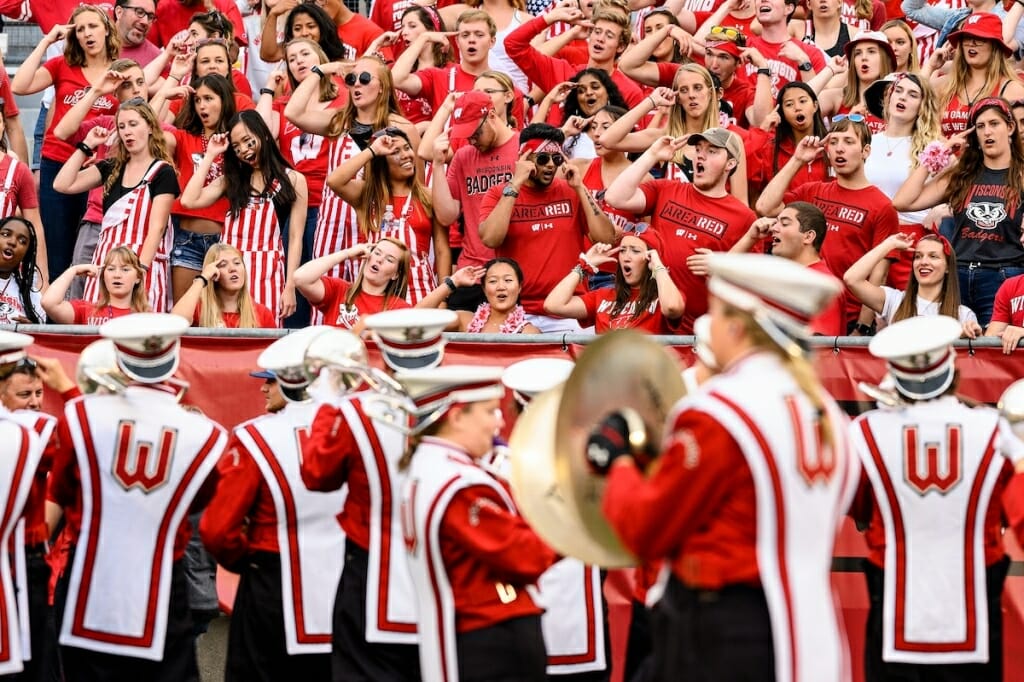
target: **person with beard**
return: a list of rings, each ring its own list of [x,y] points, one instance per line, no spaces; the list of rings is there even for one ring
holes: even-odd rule
[[[757,201],[756,208],[760,215],[778,216],[786,204],[795,201],[806,201],[822,209],[828,221],[829,233],[823,244],[821,255],[835,273],[845,273],[854,262],[898,229],[898,217],[888,197],[868,181],[864,171],[864,162],[871,151],[871,132],[861,115],[836,116],[828,135],[823,139],[813,136],[803,138],[790,159],[767,185]],[[797,172],[815,160],[824,151],[835,175],[833,180],[806,183],[792,190],[786,191]],[[847,299],[846,315],[848,330],[865,336],[874,332],[874,312],[852,296]],[[883,259],[873,270],[869,280],[880,286],[885,280],[889,262]]]
[[[827,233],[827,223],[823,212],[815,205],[799,201],[788,204],[776,218],[760,218],[753,223],[747,233],[729,251],[736,253],[755,251],[768,240],[771,255],[788,259],[829,276],[836,276],[819,254]],[[829,305],[810,321],[810,330],[813,335],[841,336],[846,334],[845,313],[845,292],[841,292]]]
[[[160,49],[147,39],[156,18],[154,0],[117,0],[114,6],[113,15],[116,28],[121,40],[121,47],[119,58],[132,60],[144,67],[152,61],[161,53]]]
[[[679,326],[679,334],[692,334],[694,320],[707,311],[707,290],[703,271],[692,271],[687,260],[702,250],[725,251],[731,248],[747,230],[756,217],[748,207],[728,193],[726,185],[743,155],[742,143],[736,134],[722,128],[712,128],[702,133],[674,138],[667,136],[657,139],[643,155],[613,181],[605,193],[605,200],[613,207],[652,217],[651,227],[661,235],[664,246],[662,260],[686,302],[686,308]],[[686,145],[692,145],[695,151],[693,159],[694,174],[692,184],[665,179],[644,181],[645,176],[656,164],[669,161]]]
[[[1024,247],[1021,228],[1024,179],[1024,148],[1016,132],[1016,125],[1006,99],[990,97],[977,102],[970,111],[967,130],[945,141],[951,149],[962,148],[961,158],[951,170],[929,177],[929,170],[923,166],[916,168],[892,200],[898,210],[919,210],[947,202],[953,213],[954,230],[949,240],[957,257],[962,302],[973,309],[983,327],[989,323],[997,290],[1007,279],[1024,273]]]
[[[518,137],[515,130],[503,121],[490,96],[483,91],[470,91],[455,100],[452,126],[447,136],[437,137],[433,146],[435,174],[443,168],[453,143],[464,142],[447,163],[446,182],[432,182],[431,195],[436,220],[442,224],[452,224],[461,219],[464,227],[462,245],[455,268],[484,265],[494,257],[494,251],[483,244],[480,237],[479,226],[482,219],[482,205],[486,192],[493,186],[502,185],[511,179],[518,155]],[[475,285],[455,291],[448,301],[448,309],[473,311],[485,300],[481,286]]]
[[[485,216],[479,227],[479,234],[484,245],[495,249],[497,256],[512,258],[520,264],[525,276],[522,292],[522,301],[528,320],[542,331],[579,331],[576,322],[545,316],[543,301],[560,279],[560,274],[574,267],[583,248],[583,238],[586,234],[595,242],[613,243],[615,234],[613,223],[601,209],[582,181],[582,172],[567,162],[561,147],[565,133],[549,124],[530,124],[519,135],[519,157],[511,180],[505,185],[491,187],[482,203],[481,214]]]

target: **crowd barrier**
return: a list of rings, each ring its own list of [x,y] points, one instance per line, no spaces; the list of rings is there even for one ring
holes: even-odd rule
[[[261,380],[249,378],[248,372],[256,369],[256,357],[275,338],[287,332],[280,330],[192,330],[182,340],[183,350],[179,374],[191,387],[184,400],[229,428],[262,413]],[[868,338],[817,338],[813,343],[814,362],[823,384],[851,414],[873,407],[871,401],[856,389],[858,381],[877,382],[884,373],[884,364],[867,352]],[[451,334],[445,352],[445,364],[480,364],[504,366],[528,357],[576,357],[584,350],[588,336],[550,335],[506,337],[483,335]],[[1008,384],[1024,375],[1024,348],[1005,356],[996,338],[958,343],[959,394],[984,402],[995,403]],[[867,551],[860,535],[848,521],[836,547],[832,580],[841,600],[847,633],[851,644],[855,681],[863,680],[861,656],[868,601],[860,564]],[[1012,561],[1004,595],[1005,680],[1024,680],[1024,552],[1009,534],[1003,538]],[[21,325],[17,330],[36,336],[32,352],[59,358],[73,378],[79,350],[97,338],[95,329]],[[608,595],[614,656],[621,660],[629,614],[628,604],[621,589],[622,581],[609,581]],[[662,337],[685,365],[691,364],[693,356],[691,337]],[[47,395],[43,410],[57,415],[61,408],[57,396]],[[367,343],[371,361],[379,366],[380,358],[372,342]],[[226,592],[231,593],[231,577],[221,576]]]

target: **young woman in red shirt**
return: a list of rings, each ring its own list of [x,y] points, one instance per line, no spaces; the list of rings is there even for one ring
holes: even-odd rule
[[[132,313],[151,311],[145,284],[146,275],[135,252],[124,246],[110,249],[101,265],[85,264],[70,267],[55,280],[43,294],[41,303],[50,321],[59,324],[73,324],[97,326],[111,319]],[[98,297],[95,302],[79,299],[65,300],[65,294],[77,275],[95,277],[98,282]]]
[[[278,326],[275,316],[270,309],[254,301],[249,291],[249,282],[241,252],[229,244],[219,243],[214,245],[207,251],[202,272],[195,277],[191,286],[173,308],[171,312],[188,320],[194,326],[204,327],[249,328],[273,328]]]

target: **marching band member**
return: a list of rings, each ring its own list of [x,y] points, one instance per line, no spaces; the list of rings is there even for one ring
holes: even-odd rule
[[[322,493],[307,490],[300,477],[301,442],[308,433],[318,406],[306,391],[312,379],[305,369],[305,352],[314,338],[325,333],[343,336],[365,358],[365,346],[348,332],[321,327],[309,327],[276,340],[260,356],[257,363],[274,379],[286,403],[272,412],[237,426],[219,463],[217,487],[199,527],[205,546],[224,568],[242,573],[229,630],[225,680],[281,681],[291,675],[310,681],[330,681],[332,601],[322,598],[336,588],[341,576],[345,536],[334,517],[345,499],[342,491]]]
[[[0,473],[0,499],[5,507],[13,505],[0,526],[0,581],[3,589],[0,610],[10,627],[0,629],[0,677],[23,670],[23,679],[42,679],[54,654],[56,640],[48,610],[48,589],[50,570],[45,559],[47,532],[44,514],[44,497],[48,465],[41,464],[56,421],[53,417],[38,412],[41,400],[41,384],[38,398],[33,390],[38,379],[35,362],[27,357],[25,350],[33,341],[32,336],[0,330],[0,435],[5,445],[4,469]],[[31,380],[22,386],[28,391],[9,391],[13,382],[22,382],[26,377]],[[15,543],[8,542],[13,532]],[[11,546],[15,548],[13,556],[9,554]]]
[[[407,422],[407,412],[389,396],[365,390],[321,406],[315,415],[308,441],[303,445],[302,478],[309,490],[334,491],[347,484],[347,496],[338,518],[346,537],[343,571],[335,600],[332,639],[332,673],[334,681],[420,680],[420,668],[414,588],[408,569],[399,515],[398,464],[405,450],[405,434],[399,427]],[[444,343],[441,332],[458,317],[450,310],[402,309],[366,317],[366,328],[372,331],[387,365],[393,369],[434,366],[441,361]]]
[[[955,394],[958,382],[954,344],[963,331],[959,322],[947,316],[917,316],[892,324],[871,340],[870,354],[885,360],[900,402],[861,414],[852,424],[852,444],[861,458],[870,488],[864,487],[855,507],[858,520],[867,524],[866,540],[870,550],[865,570],[870,601],[866,632],[865,679],[869,682],[912,679],[940,679],[946,681],[997,682],[1003,679],[1002,615],[1000,601],[1009,563],[1002,544],[1002,516],[1008,509],[1007,487],[1014,467],[1024,472],[1024,446],[995,408],[965,405]]]
[[[808,320],[839,294],[839,281],[778,257],[743,254],[712,254],[709,258],[710,348],[722,370],[700,391],[683,399],[670,415],[662,454],[647,477],[631,455],[650,455],[653,449],[628,446],[643,434],[636,413],[613,412],[591,436],[585,455],[596,472],[609,472],[602,510],[624,545],[645,562],[666,558],[671,570],[665,590],[652,613],[654,671],[656,679],[761,680],[847,680],[849,655],[833,601],[830,572],[835,537],[857,481],[857,460],[848,453],[847,419],[817,381],[798,341],[808,335]]]
[[[479,460],[491,451],[493,438],[503,425],[500,404],[505,389],[501,383],[501,367],[453,366],[396,373],[416,407],[415,434],[402,464],[408,474],[402,489],[402,516],[419,609],[421,670],[426,681],[545,681],[547,661],[539,608],[527,591],[556,560],[556,556],[519,515],[508,489],[480,465]]]
[[[607,611],[603,595],[603,578],[599,567],[587,565],[575,558],[565,556],[541,575],[538,582],[539,594],[538,605],[545,609],[541,622],[548,662],[547,673],[561,682],[598,682],[608,680],[610,671]],[[512,364],[505,369],[501,381],[510,390],[520,413],[538,395],[565,382],[575,365],[572,361],[559,358],[529,358]],[[510,461],[506,458],[493,462],[493,452],[508,451],[508,447],[495,447],[490,455],[481,459],[479,463],[504,481],[508,479]]]
[[[58,424],[59,442],[49,483],[49,496],[62,507],[76,546],[69,558],[69,568],[58,587],[64,615],[59,633],[66,681],[132,679],[166,682],[198,681],[198,675],[183,561],[190,530],[185,518],[188,508],[214,467],[227,439],[222,426],[177,404],[180,387],[169,382],[178,367],[180,339],[189,322],[170,314],[138,313],[111,320],[100,327],[100,335],[114,342],[117,367],[131,382],[118,393],[84,395],[69,402]],[[125,551],[130,549],[133,561],[125,561]]]

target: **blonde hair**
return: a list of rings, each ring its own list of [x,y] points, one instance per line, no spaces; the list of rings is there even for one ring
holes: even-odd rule
[[[980,92],[982,97],[986,97],[995,90],[997,86],[1005,81],[1019,81],[1018,77],[1010,66],[1009,61],[1000,48],[998,41],[988,40],[992,50],[992,56],[986,67],[985,82]],[[962,42],[960,40],[954,53],[953,65],[939,100],[940,110],[945,112],[954,96],[962,91],[966,92],[966,87],[970,77],[971,68],[967,63],[963,55]]]
[[[198,326],[202,327],[215,328],[224,326],[223,315],[223,308],[220,297],[220,287],[219,282],[211,282],[209,286],[204,288],[201,295],[201,312]],[[248,280],[248,274],[243,263],[242,286],[239,292],[237,302],[239,314],[239,328],[255,328],[259,327],[252,298],[249,291]],[[203,266],[216,262],[225,251],[242,259],[242,253],[235,247],[229,244],[221,242],[210,247],[205,256]]]
[[[374,249],[382,242],[388,242],[397,246],[402,254],[395,278],[389,281],[384,290],[384,298],[383,309],[387,310],[392,299],[405,299],[407,292],[410,273],[410,249],[403,241],[390,237],[383,237],[374,244]],[[360,269],[355,281],[350,288],[345,301],[347,306],[354,306],[355,299],[362,290],[365,270],[369,261],[368,257]]]
[[[846,84],[843,90],[842,105],[848,108],[852,108],[861,102],[862,97],[865,87],[858,75],[858,71],[851,66],[847,69]],[[881,79],[890,74],[895,66],[889,52],[884,49],[881,44],[873,41],[860,41],[864,43],[873,43],[877,47],[880,60],[880,69],[877,78]],[[856,44],[851,52],[851,61],[858,46]]]
[[[720,126],[719,120],[720,114],[718,97],[711,74],[706,68],[694,63],[687,63],[679,66],[676,75],[673,80],[673,91],[677,86],[677,80],[683,73],[692,73],[700,76],[708,92],[708,106],[700,123],[699,132]],[[678,97],[676,94],[675,99],[670,109],[666,134],[673,137],[681,136],[688,133],[686,117],[686,113],[679,104]],[[681,148],[674,157],[675,163],[684,163],[685,155]]]
[[[884,33],[887,29],[894,28],[903,32],[909,40],[910,46],[906,71],[913,73],[917,73],[920,69],[919,59],[917,51],[917,42],[912,30],[905,21],[899,19],[895,19],[886,22],[880,29]],[[894,63],[894,69],[898,69],[899,65]]]
[[[941,138],[941,118],[936,95],[927,79],[923,79],[913,74],[906,74],[887,86],[883,98],[883,117],[888,125],[889,115],[889,103],[896,83],[907,81],[916,84],[921,91],[921,100],[919,109],[912,128],[910,144],[911,148],[911,169],[916,169],[920,164],[918,156],[928,144]]]
[[[372,55],[365,55],[356,61],[369,61],[374,63],[380,83],[381,91],[376,99],[372,125],[374,130],[379,130],[388,126],[392,120],[392,116],[403,117],[403,111],[398,101],[390,70],[382,58]],[[357,122],[357,110],[350,96],[346,105],[335,113],[328,127],[327,137],[336,138],[351,129]]]
[[[141,101],[130,100],[121,104],[114,116],[114,124],[116,130],[118,118],[123,112],[132,111],[137,112],[149,128],[149,135],[147,146],[148,153],[155,159],[166,163],[175,170],[173,159],[168,151],[165,138],[161,127],[156,115],[148,104]],[[122,171],[130,156],[119,134],[118,136],[113,161],[109,175],[104,185],[104,194],[109,193],[115,182],[119,182]]]
[[[127,265],[132,267],[138,279],[133,287],[129,308],[133,312],[148,312],[150,308],[146,286],[146,274],[136,253],[127,247],[119,246],[109,251],[103,261],[99,275],[99,295],[95,304],[97,311],[110,305],[111,296],[106,284],[104,275],[106,268],[114,264],[115,259],[121,265]]]
[[[290,69],[287,68],[287,63],[288,51],[291,47],[303,44],[309,47],[313,53],[317,55],[320,65],[328,63],[329,59],[319,44],[312,40],[305,38],[295,38],[287,43],[284,48],[285,58],[286,72],[293,91],[298,87],[299,83],[292,74]],[[318,96],[318,101],[322,102],[331,101],[337,97],[339,93],[339,89],[337,84],[333,78],[321,78],[319,83]]]
[[[476,77],[475,82],[483,78],[486,78],[497,81],[505,90],[514,95],[516,91],[515,83],[508,74],[500,71],[489,70],[482,73]],[[515,96],[506,104],[505,113],[506,122],[510,128],[519,128],[513,113],[515,102]]]
[[[464,23],[483,22],[488,24],[490,34],[492,38],[496,38],[497,28],[493,18],[486,12],[480,9],[471,9],[463,12],[457,17],[455,29],[458,31],[460,26]]]

